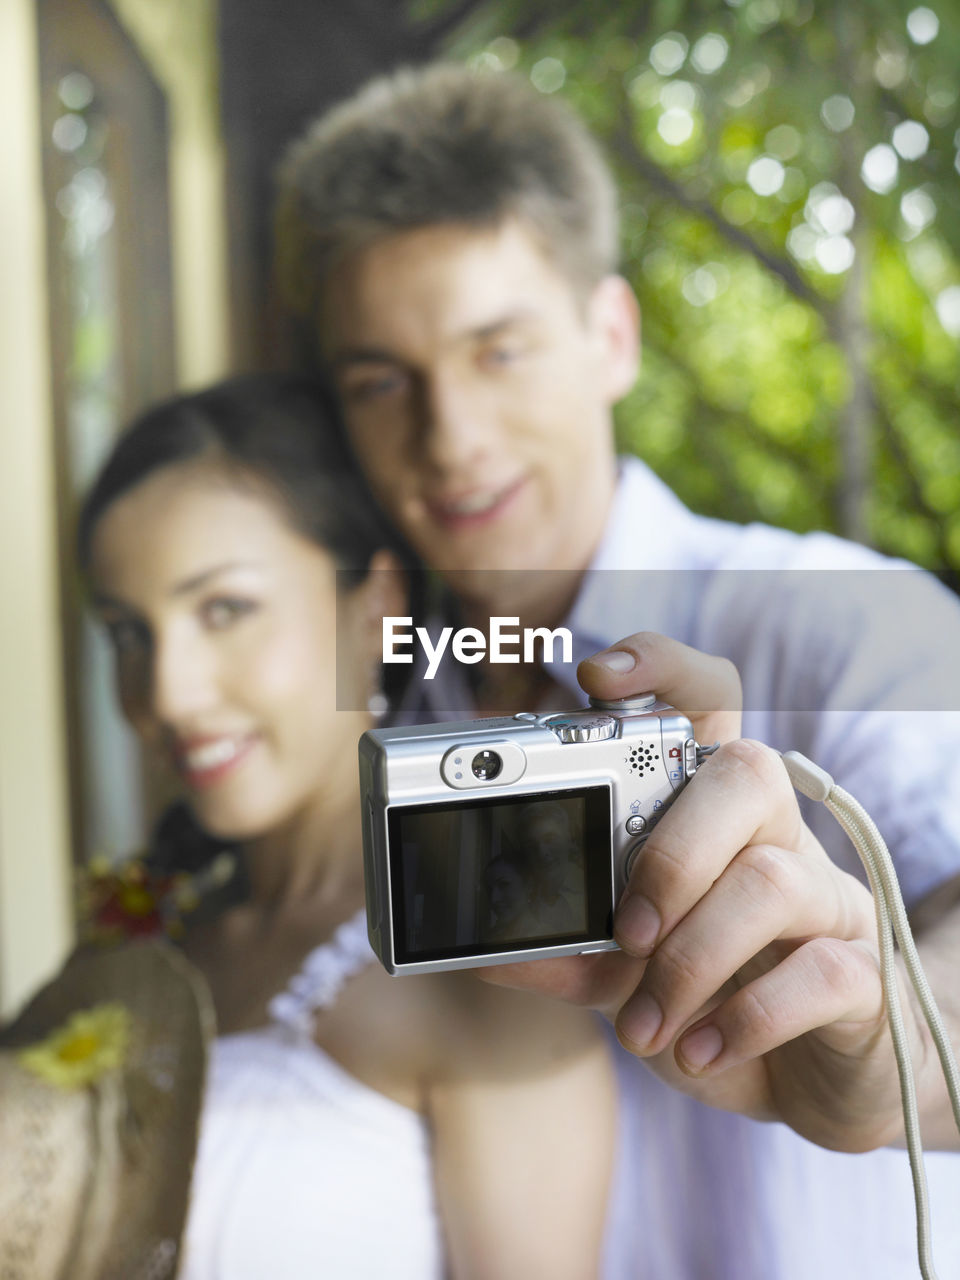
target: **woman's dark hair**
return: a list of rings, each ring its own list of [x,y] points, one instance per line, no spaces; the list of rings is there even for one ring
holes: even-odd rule
[[[347,585],[362,581],[374,551],[389,545],[408,563],[411,558],[397,534],[384,522],[349,452],[332,396],[323,384],[304,374],[266,374],[239,375],[200,392],[174,397],[144,412],[119,438],[84,503],[78,520],[78,551],[82,567],[89,568],[93,532],[102,515],[117,500],[161,468],[189,462],[208,462],[243,486],[254,485],[277,499],[294,529],[331,552],[339,568],[348,571]]]

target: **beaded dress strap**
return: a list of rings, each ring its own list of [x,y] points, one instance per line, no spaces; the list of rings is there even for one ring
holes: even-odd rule
[[[270,1000],[267,1010],[272,1020],[304,1036],[312,1037],[315,1016],[318,1011],[333,1008],[345,983],[371,963],[376,958],[368,940],[365,908],[357,914],[337,927],[329,939],[310,952],[299,971],[291,980],[285,989]]]

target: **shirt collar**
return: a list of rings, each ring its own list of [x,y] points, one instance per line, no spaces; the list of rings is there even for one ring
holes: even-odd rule
[[[672,574],[681,569],[688,572],[697,562],[693,541],[694,517],[674,493],[639,458],[621,457],[619,481],[601,543],[583,577],[577,596],[564,624],[573,632],[576,662],[645,627],[645,618],[656,618],[659,630],[668,607]],[[577,688],[574,666],[572,687]]]
[[[572,662],[553,666],[553,678],[569,692],[576,706],[585,699],[575,676],[579,662],[645,626],[644,615],[656,618],[660,630],[671,570],[692,568],[694,550],[691,537],[695,518],[667,485],[636,457],[619,458],[618,481],[601,541],[582,579],[574,604],[562,624],[572,632]],[[430,684],[418,678],[422,671],[417,671],[391,720],[393,724],[422,721],[428,716],[434,719],[469,718],[476,714],[463,670],[445,661]],[[637,576],[646,570],[642,589],[627,590],[626,573]],[[628,584],[639,588],[639,581]]]

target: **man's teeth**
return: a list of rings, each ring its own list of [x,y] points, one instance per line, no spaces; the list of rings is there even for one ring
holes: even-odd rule
[[[193,771],[201,771],[213,768],[225,763],[234,758],[241,751],[242,743],[240,739],[223,739],[193,749],[183,754],[183,760],[188,770]]]

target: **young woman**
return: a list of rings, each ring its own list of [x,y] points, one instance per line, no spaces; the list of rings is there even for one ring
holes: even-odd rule
[[[182,867],[196,870],[202,847],[236,846],[243,860],[244,897],[215,914],[197,911],[182,944],[209,984],[219,1018],[180,1275],[187,1280],[327,1280],[532,1277],[585,1280],[598,1272],[614,1127],[614,1085],[606,1047],[589,1013],[490,986],[465,973],[392,979],[374,962],[365,938],[358,810],[356,740],[373,722],[368,706],[378,687],[382,615],[406,612],[400,576],[384,547],[386,537],[343,452],[329,407],[315,386],[296,377],[242,378],[154,409],[121,439],[88,499],[81,521],[81,548],[98,612],[114,644],[120,702],[131,725],[178,776],[200,835],[184,836]]]

